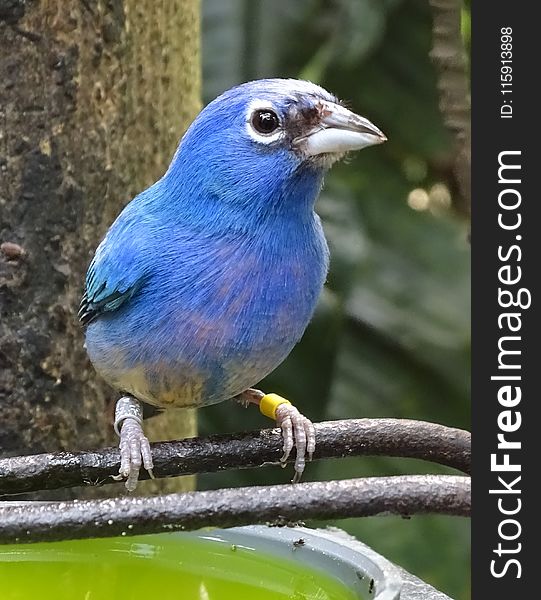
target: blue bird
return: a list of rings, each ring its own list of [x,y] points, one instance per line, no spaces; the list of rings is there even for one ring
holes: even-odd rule
[[[381,131],[369,121],[345,108],[335,96],[311,82],[288,79],[268,79],[245,83],[225,92],[203,109],[182,138],[168,170],[160,180],[134,198],[119,215],[100,244],[89,267],[79,316],[86,329],[86,349],[97,372],[123,395],[116,405],[115,428],[120,437],[121,466],[119,476],[126,479],[126,488],[135,490],[141,464],[152,474],[152,455],[142,427],[142,401],[158,407],[200,407],[233,398],[260,406],[260,411],[276,420],[284,435],[284,463],[296,445],[295,480],[299,479],[316,446],[313,424],[285,399],[252,388],[283,361],[301,337],[310,320],[327,275],[328,250],[321,224],[313,209],[327,170],[347,152],[386,141]]]

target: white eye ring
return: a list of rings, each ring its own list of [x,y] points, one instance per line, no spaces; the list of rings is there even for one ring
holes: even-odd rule
[[[255,129],[252,121],[255,113],[259,111],[267,111],[276,115],[277,115],[277,111],[268,101],[258,100],[254,100],[248,107],[246,115],[246,128],[249,135],[256,142],[268,145],[284,137],[284,132],[280,124],[275,131],[269,134],[259,132]]]

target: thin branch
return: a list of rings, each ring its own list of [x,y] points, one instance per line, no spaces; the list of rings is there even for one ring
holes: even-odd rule
[[[471,454],[470,432],[421,421],[390,419],[360,419],[316,423],[317,447],[314,459],[335,458],[354,456],[383,456],[416,458],[438,463],[469,473]],[[155,476],[159,478],[243,468],[251,468],[277,464],[282,453],[280,429],[271,429],[226,435],[221,435],[152,444]],[[112,482],[111,476],[117,475],[119,467],[119,453],[117,448],[107,448],[99,451],[77,452],[65,452],[0,459],[0,496],[85,485],[99,485]],[[148,476],[142,473],[142,479]]]
[[[467,61],[461,34],[461,20],[462,0],[430,0],[433,16],[433,47],[431,53],[431,58],[438,73],[440,98],[440,108],[445,124],[455,139],[454,174],[461,200],[455,207],[463,214],[469,217],[471,210],[471,107]]]
[[[43,503],[27,502],[0,508],[0,543],[15,543],[132,535],[183,530],[193,530],[205,527],[228,527],[272,521],[279,525],[306,519],[329,519],[372,516],[386,514],[406,516],[431,513],[464,516],[470,515],[471,501],[470,477],[423,475],[386,477],[218,490],[139,498],[127,497],[98,500]]]

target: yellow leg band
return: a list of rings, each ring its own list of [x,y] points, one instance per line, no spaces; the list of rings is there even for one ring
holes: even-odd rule
[[[276,421],[276,410],[280,405],[285,404],[291,404],[288,400],[276,394],[271,393],[263,396],[260,401],[259,407],[262,414]]]

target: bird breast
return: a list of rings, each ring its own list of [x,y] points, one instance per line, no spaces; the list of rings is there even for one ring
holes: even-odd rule
[[[294,239],[279,239],[278,235],[212,238],[195,244],[186,240],[166,245],[166,250],[153,257],[152,275],[139,293],[118,313],[92,323],[88,329],[87,343],[90,356],[97,369],[116,386],[152,404],[163,406],[196,406],[225,400],[256,384],[285,358],[302,335],[313,313],[326,275],[328,251],[317,220],[310,229]]]

